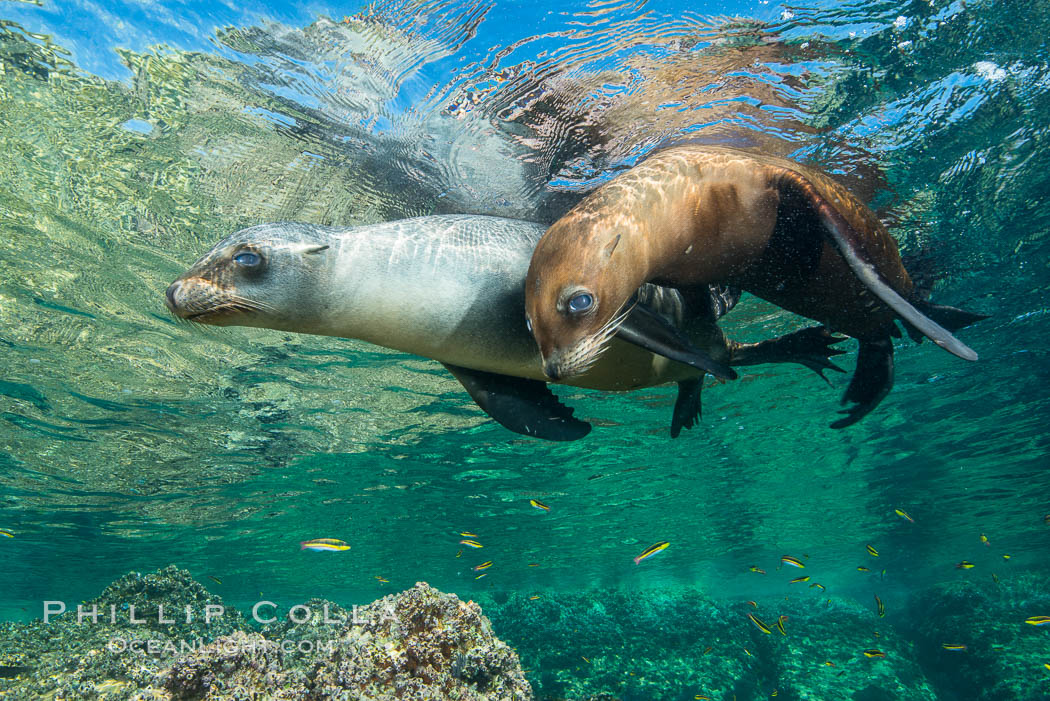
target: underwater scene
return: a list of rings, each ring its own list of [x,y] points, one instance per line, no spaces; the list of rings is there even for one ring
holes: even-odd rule
[[[0,699],[394,699],[990,701],[1050,699],[1050,4],[1042,0],[588,0],[411,0],[287,3],[174,0],[0,0],[0,635]]]

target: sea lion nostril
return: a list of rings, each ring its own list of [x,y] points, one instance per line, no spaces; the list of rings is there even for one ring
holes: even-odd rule
[[[177,308],[176,299],[176,295],[181,287],[181,281],[176,281],[169,286],[166,291],[166,299],[169,309],[173,311]]]

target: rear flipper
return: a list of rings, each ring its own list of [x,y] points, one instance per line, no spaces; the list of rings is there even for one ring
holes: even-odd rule
[[[832,335],[823,325],[803,329],[780,337],[756,343],[744,344],[729,341],[731,357],[730,364],[735,366],[752,365],[767,363],[798,363],[811,369],[830,385],[828,378],[823,374],[826,369],[844,373],[846,371],[830,361],[831,357],[845,352],[831,346],[846,339]]]
[[[521,434],[553,441],[570,441],[582,438],[590,432],[592,425],[573,417],[573,410],[561,403],[544,382],[465,368],[459,366],[442,363],[458,379],[475,402],[492,418],[509,430]]]
[[[892,340],[888,337],[875,340],[861,340],[855,372],[842,400],[843,404],[850,403],[854,404],[842,412],[846,416],[831,424],[832,428],[844,428],[857,422],[873,410],[892,389],[894,377],[893,348]]]
[[[701,415],[701,392],[703,384],[703,377],[678,382],[679,391],[673,412],[670,434],[672,438],[677,438],[683,428],[692,428],[697,422]]]

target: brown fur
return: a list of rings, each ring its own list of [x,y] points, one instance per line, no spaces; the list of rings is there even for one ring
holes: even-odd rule
[[[818,226],[822,212],[846,220],[859,246],[894,290],[907,298],[913,285],[902,264],[895,241],[872,211],[834,180],[785,159],[730,149],[691,145],[667,148],[600,188],[554,224],[542,238],[534,254],[526,282],[526,310],[546,365],[570,375],[574,367],[560,367],[561,359],[570,356],[619,312],[636,288],[645,281],[680,287],[722,282],[739,286],[784,308],[826,324],[830,328],[861,339],[884,338],[896,316],[859,281],[840,254],[818,234],[802,236],[800,247],[812,247],[813,265],[800,274],[790,255],[776,255],[769,246],[780,221],[782,235]],[[596,305],[589,313],[574,317],[564,310],[568,298],[582,289],[596,296]],[[618,235],[621,239],[610,256],[603,251]]]

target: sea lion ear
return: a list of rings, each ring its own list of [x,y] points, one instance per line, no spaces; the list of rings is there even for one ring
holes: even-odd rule
[[[606,259],[610,258],[617,246],[622,236],[618,234],[610,243],[606,245],[605,249],[603,251],[603,257]]]
[[[321,245],[310,247],[304,250],[303,253],[308,255],[317,254],[322,252],[330,248],[330,246],[326,244],[327,245]]]

